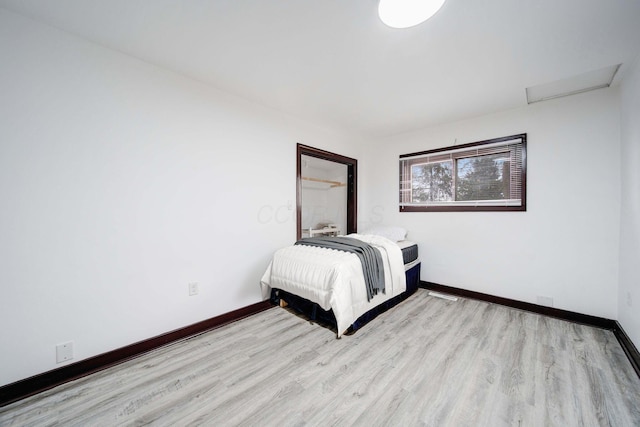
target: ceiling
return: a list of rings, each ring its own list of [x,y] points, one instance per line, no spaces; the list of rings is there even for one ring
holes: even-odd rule
[[[0,6],[133,56],[206,83],[216,88],[321,125],[367,137],[381,137],[443,123],[527,105],[525,89],[612,65],[623,63],[613,83],[617,85],[640,51],[640,0],[449,0],[435,16],[417,27],[401,30],[387,27],[377,18],[377,0],[0,0]]]

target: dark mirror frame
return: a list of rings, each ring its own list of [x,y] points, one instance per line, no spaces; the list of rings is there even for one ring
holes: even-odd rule
[[[357,161],[358,160],[298,143],[297,148],[296,181],[296,208],[297,240],[302,239],[302,156],[305,155],[343,164],[347,166],[347,234],[357,232]]]

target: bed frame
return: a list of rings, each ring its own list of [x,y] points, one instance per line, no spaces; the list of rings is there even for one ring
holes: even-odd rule
[[[318,304],[301,297],[279,289],[273,288],[271,292],[270,300],[274,305],[278,305],[282,307],[288,307],[310,319],[311,321],[329,325],[337,330],[337,323],[332,310],[327,311],[321,308]],[[410,296],[417,290],[420,280],[420,275],[421,263],[417,264],[405,272],[406,278],[406,291],[376,306],[358,318],[347,330],[346,335],[350,335],[375,318],[380,314],[395,306]]]

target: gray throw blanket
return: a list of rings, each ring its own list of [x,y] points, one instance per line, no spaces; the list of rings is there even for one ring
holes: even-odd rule
[[[369,300],[380,291],[385,292],[384,268],[382,258],[378,250],[366,243],[357,239],[346,237],[319,237],[315,238],[307,238],[297,241],[295,245],[304,245],[321,247],[339,250],[356,254],[359,258],[362,264],[368,299]]]

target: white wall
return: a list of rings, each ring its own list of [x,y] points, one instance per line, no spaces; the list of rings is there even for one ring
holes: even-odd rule
[[[382,140],[362,158],[360,172],[367,184],[360,193],[360,228],[375,224],[400,225],[408,229],[410,239],[419,242],[423,280],[537,304],[537,296],[552,297],[556,308],[615,319],[617,315],[617,298],[620,207],[619,168],[620,158],[619,111],[618,94],[615,89],[605,89],[478,118],[431,128]],[[402,154],[505,136],[520,133],[528,133],[527,212],[398,213],[398,156]]]
[[[77,361],[261,301],[259,281],[274,250],[295,241],[295,208],[296,142],[357,158],[350,137],[322,130],[217,91],[195,81],[47,27],[0,9],[0,240],[0,341],[2,346],[0,386],[55,368],[55,344],[74,340]],[[200,282],[200,295],[188,297],[188,282]]]
[[[640,349],[640,269],[638,265],[640,258],[640,64],[637,60],[635,65],[623,81],[621,93],[621,130],[622,152],[621,179],[622,177],[621,196],[620,261],[619,310],[619,322],[633,341],[636,347]]]

